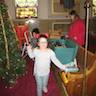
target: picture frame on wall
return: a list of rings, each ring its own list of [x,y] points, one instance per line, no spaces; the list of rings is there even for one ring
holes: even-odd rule
[[[53,15],[65,15],[63,16],[67,15],[68,15],[68,14],[72,9],[77,11],[78,13],[80,10],[80,0],[51,0],[51,11]]]
[[[58,35],[60,38],[60,34],[62,36],[63,34],[63,36],[68,32],[68,28],[69,28],[71,22],[66,22],[68,21],[64,22],[53,22],[52,25],[52,33],[50,34],[54,35]]]

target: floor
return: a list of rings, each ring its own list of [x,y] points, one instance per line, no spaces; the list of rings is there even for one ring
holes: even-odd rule
[[[18,79],[16,84],[11,88],[5,88],[4,84],[1,80],[0,83],[0,96],[36,96],[36,84],[34,76],[32,75],[33,71],[33,65],[34,65],[32,61],[30,60],[28,60],[27,63],[27,73],[23,76],[19,78]],[[49,82],[48,89],[48,93],[43,95],[46,96],[63,96],[61,95],[62,93],[60,87],[59,87],[57,82],[54,76],[54,72],[53,74],[54,71],[51,71]]]

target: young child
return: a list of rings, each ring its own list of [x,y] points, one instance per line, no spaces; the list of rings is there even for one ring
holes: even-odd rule
[[[31,44],[34,49],[37,45],[37,40],[40,34],[39,29],[37,28],[35,28],[31,31],[33,32],[29,35],[33,35],[31,37]]]
[[[50,69],[50,65],[51,61],[59,68],[62,70],[65,70],[65,65],[61,64],[59,60],[56,58],[55,54],[52,50],[48,48],[48,44],[47,37],[44,35],[40,35],[40,37],[38,39],[38,48],[32,49],[31,45],[28,45],[27,48],[28,54],[30,58],[35,58],[34,73],[37,85],[37,96],[42,96],[43,91],[45,93],[47,93],[48,90],[47,87],[49,77]]]

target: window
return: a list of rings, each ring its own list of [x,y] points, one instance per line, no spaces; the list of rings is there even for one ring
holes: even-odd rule
[[[30,17],[37,17],[38,1],[39,0],[15,0],[16,16],[16,18],[21,19],[27,18]]]

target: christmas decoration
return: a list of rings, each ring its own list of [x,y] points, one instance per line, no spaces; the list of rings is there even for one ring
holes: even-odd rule
[[[8,14],[8,9],[4,2],[0,2],[0,77],[3,81],[4,79],[5,85],[6,86],[10,86],[16,83],[16,79],[20,76],[24,74],[26,69],[26,63],[21,56],[21,53],[19,48],[18,47],[18,43],[16,38],[16,34],[15,33],[12,25],[10,20],[10,16]]]

